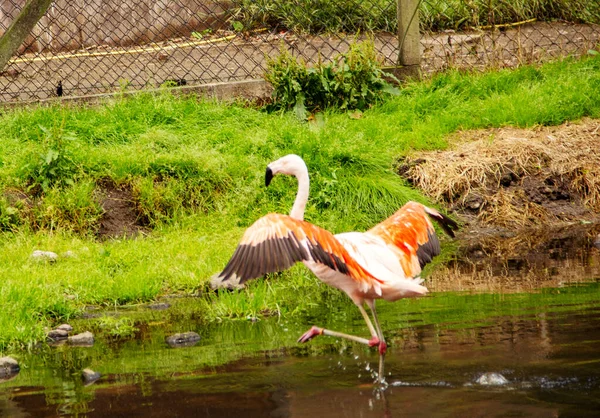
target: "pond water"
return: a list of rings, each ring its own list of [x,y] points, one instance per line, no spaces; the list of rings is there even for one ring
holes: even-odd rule
[[[257,321],[243,320],[205,326],[197,321],[197,301],[190,299],[170,299],[168,310],[140,309],[136,335],[122,340],[99,335],[93,347],[41,346],[32,353],[15,353],[22,370],[11,380],[0,382],[0,417],[46,417],[69,416],[108,417],[331,417],[467,416],[471,417],[496,416],[575,417],[600,415],[600,278],[592,274],[585,282],[523,292],[503,293],[435,292],[426,298],[379,304],[380,319],[389,344],[385,365],[386,390],[374,384],[379,359],[375,349],[323,336],[301,346],[294,341],[312,324],[364,336],[367,332],[359,312],[350,303],[316,307],[310,313],[293,320],[275,317]],[[192,347],[169,348],[164,337],[175,331],[196,331],[202,339]],[[480,384],[482,374],[498,373],[508,381],[500,385]],[[86,385],[81,374],[86,367],[101,373],[100,379]],[[597,251],[585,263],[598,263]],[[563,267],[574,269],[572,259]]]

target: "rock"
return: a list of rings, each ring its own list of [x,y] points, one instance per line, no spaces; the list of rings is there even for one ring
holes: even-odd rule
[[[57,341],[64,340],[68,338],[68,331],[63,329],[56,329],[49,331],[47,334],[47,338],[52,341]]]
[[[167,344],[172,347],[185,347],[192,346],[196,344],[200,341],[200,335],[194,332],[187,332],[185,333],[181,333],[175,334],[166,338]]]
[[[68,342],[70,345],[87,346],[92,346],[94,343],[94,337],[92,333],[88,331],[72,336],[68,337]]]
[[[58,256],[56,253],[49,251],[36,250],[32,252],[31,258],[37,261],[41,261],[56,262],[58,258]]]
[[[67,332],[68,333],[72,331],[73,329],[73,327],[71,325],[67,324],[62,324],[55,329],[59,330],[63,330]]]
[[[165,310],[171,307],[172,306],[168,303],[154,303],[156,304],[151,304],[147,306],[148,309],[155,310]]]
[[[487,385],[491,386],[493,385],[497,386],[501,385],[505,385],[509,383],[507,379],[501,374],[492,372],[488,372],[481,375],[475,382],[476,383],[482,385]]]
[[[593,244],[595,247],[600,249],[600,234],[598,234],[595,239],[594,238]]]
[[[219,277],[219,272],[210,277],[210,285],[211,289],[216,290],[218,289],[237,290],[245,288],[245,284],[240,284],[238,278],[234,277],[223,283]]]
[[[63,258],[75,258],[76,256],[76,254],[72,251],[69,250],[69,251],[64,252],[62,255]]]
[[[101,374],[92,370],[88,368],[87,368],[82,371],[82,378],[84,382],[85,385],[90,384],[94,382],[100,378]]]
[[[6,379],[12,377],[18,373],[20,369],[18,362],[14,358],[6,356],[8,357],[0,357],[0,379]]]
[[[480,196],[475,194],[469,194],[465,199],[463,203],[464,207],[471,210],[475,212],[479,212],[482,208],[485,202],[483,198],[483,197]]]

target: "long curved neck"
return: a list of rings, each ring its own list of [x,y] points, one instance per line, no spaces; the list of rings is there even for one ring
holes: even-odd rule
[[[293,219],[304,220],[304,214],[309,194],[309,179],[308,170],[305,168],[295,175],[298,181],[298,190],[295,201],[291,210],[290,215]]]

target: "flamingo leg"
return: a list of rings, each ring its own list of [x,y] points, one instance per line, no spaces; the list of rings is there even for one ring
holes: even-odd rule
[[[379,370],[379,380],[382,384],[384,381],[384,363],[385,355],[387,350],[387,346],[376,312],[375,305],[375,301],[368,299],[366,302],[370,309],[372,313],[375,324],[380,341],[379,346],[378,345],[380,355]]]
[[[367,325],[372,336],[372,338],[368,339],[343,333],[313,326],[297,340],[299,342],[304,343],[320,335],[326,335],[334,337],[342,338],[361,343],[371,347],[380,345],[380,339],[376,330],[367,313],[362,305],[357,305]]]

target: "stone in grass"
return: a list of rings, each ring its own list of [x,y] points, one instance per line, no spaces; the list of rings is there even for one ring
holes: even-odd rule
[[[72,331],[73,329],[73,327],[71,325],[67,324],[62,324],[55,329],[59,330],[63,330],[67,332],[68,333]]]
[[[168,345],[175,348],[180,347],[188,347],[197,344],[200,339],[199,333],[191,332],[181,333],[175,334],[166,338],[166,341]]]
[[[66,340],[68,337],[68,331],[67,331],[63,329],[58,329],[58,328],[48,332],[47,335],[48,340],[55,342],[57,341]]]
[[[94,337],[92,333],[88,331],[82,333],[68,337],[68,342],[70,345],[83,346],[92,346],[94,343]]]
[[[493,386],[498,386],[505,385],[509,383],[507,379],[502,375],[498,373],[488,372],[483,374],[474,382],[480,385]]]
[[[101,374],[92,370],[88,368],[87,368],[82,371],[82,378],[85,385],[91,384],[97,380],[101,377]]]
[[[59,256],[55,253],[50,251],[34,250],[31,256],[32,260],[41,261],[56,262]]]
[[[19,372],[20,368],[18,362],[14,358],[6,356],[8,357],[0,357],[0,380],[8,380],[13,377]]]

